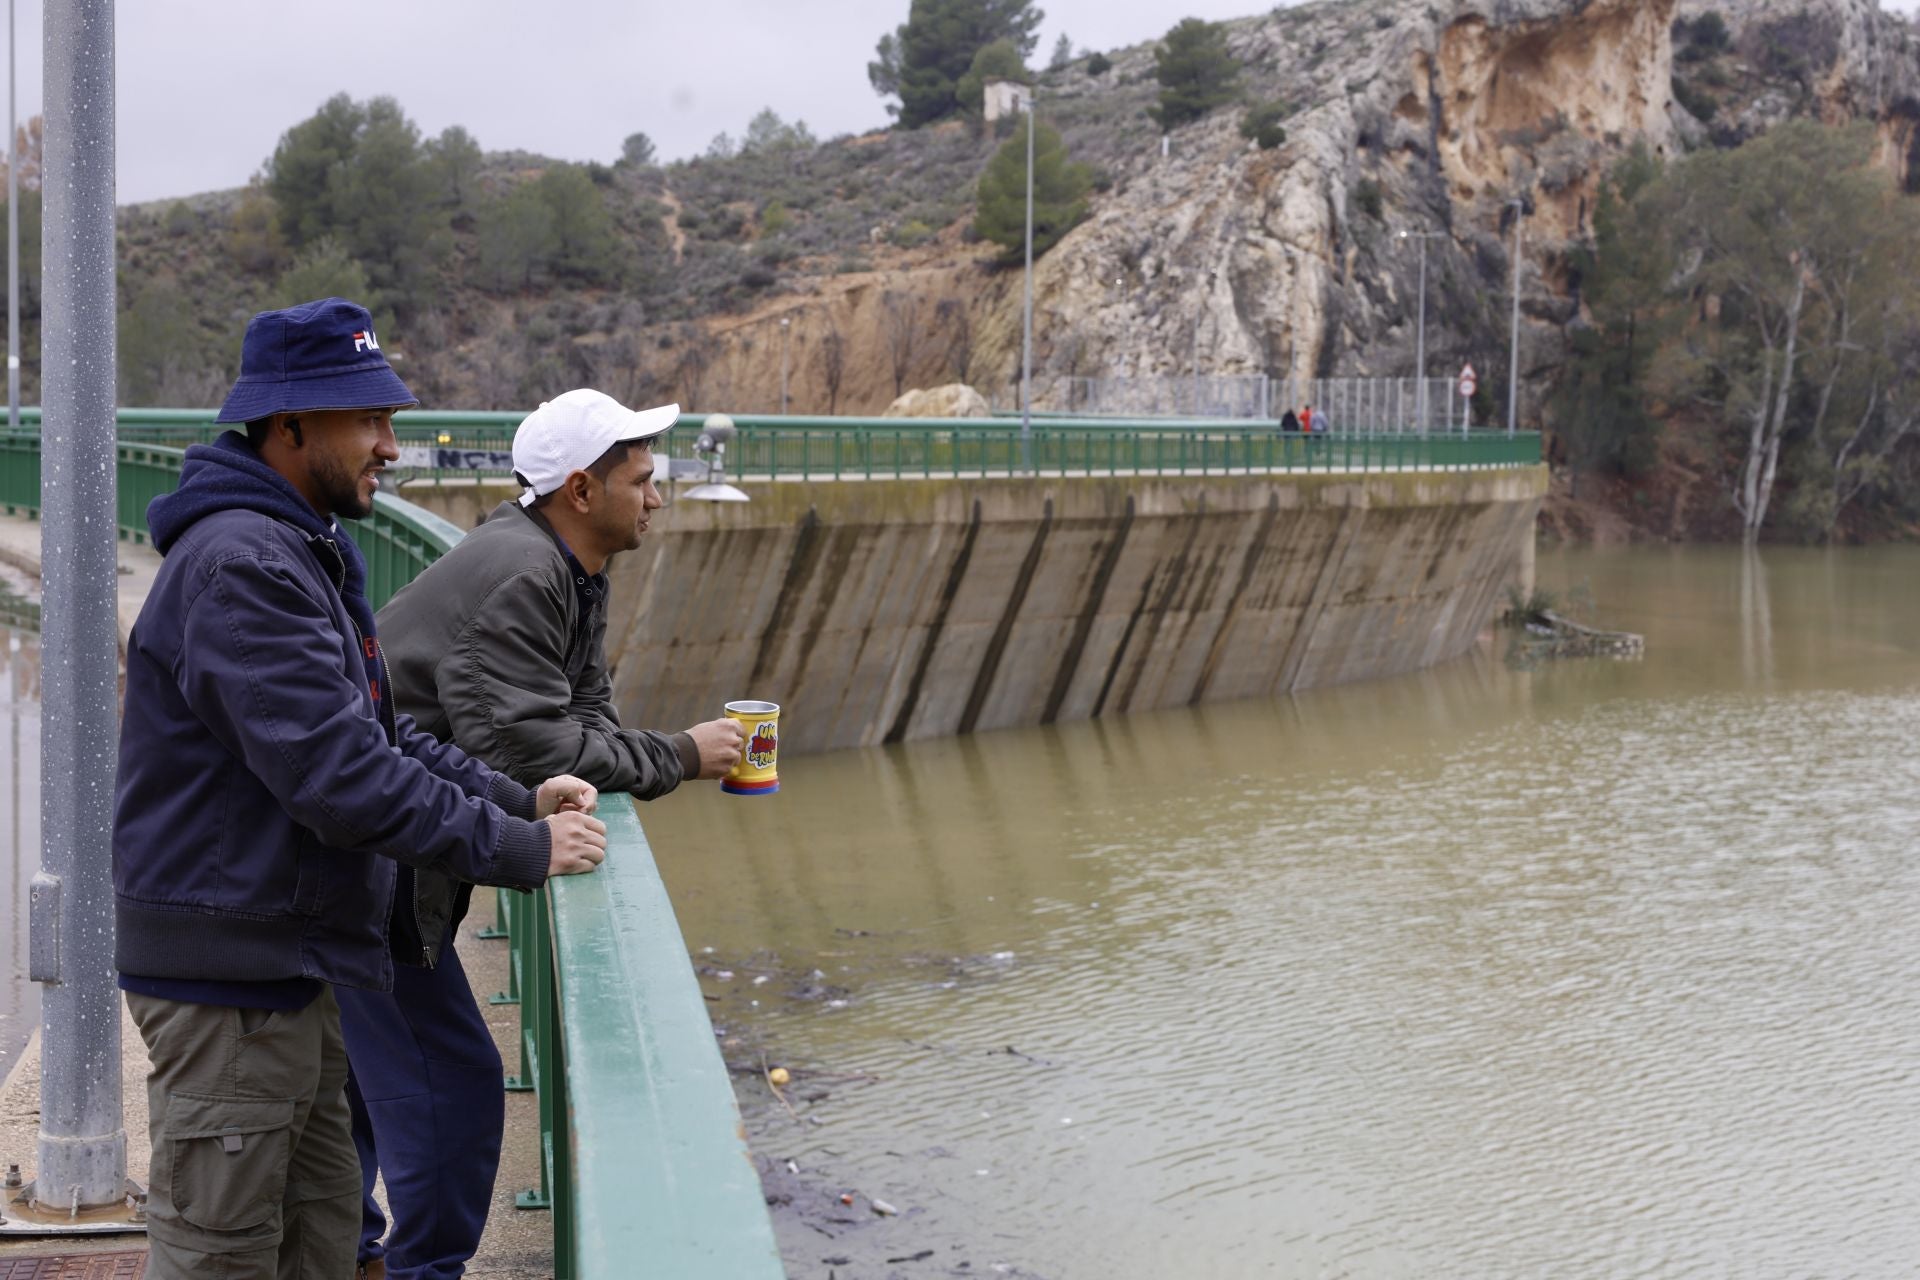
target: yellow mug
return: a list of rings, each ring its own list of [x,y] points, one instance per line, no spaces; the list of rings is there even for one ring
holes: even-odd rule
[[[779,706],[770,702],[747,700],[726,703],[724,709],[726,714],[741,724],[745,734],[741,760],[721,781],[722,792],[738,795],[769,795],[778,791],[777,759]]]

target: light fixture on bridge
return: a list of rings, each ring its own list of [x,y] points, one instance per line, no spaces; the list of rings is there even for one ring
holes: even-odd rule
[[[735,438],[737,429],[726,414],[709,414],[694,444],[700,460],[670,460],[668,479],[703,477],[702,481],[678,496],[685,500],[717,502],[747,502],[750,496],[725,480],[724,459],[727,442]]]

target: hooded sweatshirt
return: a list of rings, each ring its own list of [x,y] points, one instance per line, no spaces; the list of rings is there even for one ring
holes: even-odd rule
[[[165,561],[130,637],[113,840],[118,966],[124,977],[210,985],[309,979],[384,990],[393,983],[389,916],[398,862],[434,868],[480,883],[530,889],[543,882],[551,848],[547,827],[533,821],[534,793],[415,729],[411,718],[393,714],[365,587],[365,563],[351,539],[257,456],[241,435],[188,449],[179,488],[149,505],[149,526]]]

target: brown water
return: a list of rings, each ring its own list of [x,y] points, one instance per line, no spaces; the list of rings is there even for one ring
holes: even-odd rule
[[[38,636],[0,626],[0,843],[0,921],[4,921],[4,956],[0,956],[0,1077],[4,1077],[40,1020],[38,987],[26,981],[28,954],[28,886],[39,865],[39,822],[40,652]]]
[[[1647,657],[1510,667],[1499,648],[1418,676],[1267,701],[784,761],[778,797],[739,800],[702,787],[647,808],[646,825],[698,962],[731,1051],[800,1067],[794,1117],[751,1082],[741,1088],[755,1151],[900,1206],[902,1218],[779,1219],[790,1274],[814,1277],[882,1230],[888,1252],[938,1246],[911,1274],[1018,1274],[1050,1277],[1912,1275],[1920,1252],[1920,727],[1920,550],[1837,552],[1644,551],[1542,555],[1542,586],[1588,585],[1602,624],[1645,633]]]

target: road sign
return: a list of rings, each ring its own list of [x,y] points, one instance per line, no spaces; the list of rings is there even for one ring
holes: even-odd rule
[[[1477,376],[1471,364],[1465,364],[1459,376],[1458,383],[1458,394],[1463,398],[1471,398],[1474,394],[1477,387]]]

